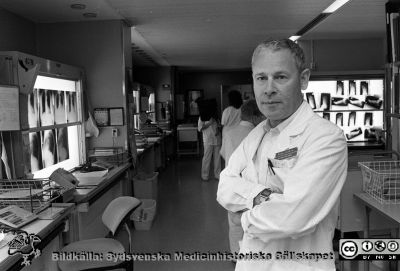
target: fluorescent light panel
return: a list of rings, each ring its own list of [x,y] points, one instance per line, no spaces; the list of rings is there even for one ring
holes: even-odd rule
[[[344,5],[351,0],[337,0],[335,1],[322,12],[323,13],[332,13],[334,12]]]
[[[298,36],[295,35],[288,38],[293,41],[294,41],[298,40],[301,36],[296,35]]]

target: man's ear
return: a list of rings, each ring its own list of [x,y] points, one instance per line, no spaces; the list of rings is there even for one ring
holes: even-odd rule
[[[303,70],[300,75],[300,80],[301,88],[302,90],[306,90],[307,89],[310,76],[310,70],[306,68],[306,69]]]

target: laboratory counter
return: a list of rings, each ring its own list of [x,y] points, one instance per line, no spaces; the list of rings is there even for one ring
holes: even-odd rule
[[[143,145],[139,148],[137,148],[138,166],[138,170],[143,171],[149,173],[165,168],[167,161],[173,157],[174,151],[174,146],[173,133],[169,131],[159,136],[147,136],[147,144]]]
[[[26,247],[23,251],[26,255],[31,254],[29,258],[33,257],[35,251],[40,250],[40,256],[32,261],[31,265],[25,267],[22,254],[18,252],[12,255],[8,254],[9,246],[3,244],[0,249],[0,270],[20,270],[24,267],[24,270],[57,270],[57,262],[51,260],[51,255],[53,251],[58,251],[63,245],[62,232],[69,227],[69,218],[76,206],[72,203],[63,203],[61,204],[53,203],[52,207],[47,208],[46,210],[38,214],[39,218],[20,228],[28,234],[33,234],[40,238],[40,243],[39,241],[22,234],[23,241],[29,241],[30,239],[32,247],[36,250],[26,251]],[[6,239],[2,241],[5,243]],[[11,252],[16,250],[12,249]]]
[[[104,176],[98,179],[97,183],[90,185],[85,185],[84,183],[77,188],[74,194],[74,203],[80,204],[85,202],[90,204],[90,203],[95,201],[99,197],[107,191],[114,183],[118,181],[121,175],[125,174],[131,165],[131,163],[125,163],[121,165],[112,169]]]
[[[80,182],[74,194],[74,201],[76,204],[76,211],[74,214],[73,228],[72,226],[70,236],[71,241],[83,240],[86,239],[104,237],[108,231],[101,221],[102,212],[111,201],[116,198],[122,196],[132,196],[132,188],[130,172],[131,163],[125,163],[112,169],[105,175],[99,178],[92,178],[88,177],[86,181],[84,178],[77,178]]]
[[[108,231],[101,221],[101,214],[110,201],[118,197],[126,195],[131,195],[130,176],[129,169],[132,163],[126,163],[117,166],[100,178],[87,178],[77,177],[84,189],[78,186],[74,194],[73,200],[68,203],[53,203],[53,206],[57,206],[59,214],[45,217],[39,214],[39,218],[21,228],[21,230],[37,235],[41,241],[37,246],[41,251],[41,255],[33,260],[32,265],[24,268],[24,270],[57,270],[57,262],[51,259],[52,252],[58,251],[66,244],[74,241],[107,236],[106,235]],[[23,262],[22,255],[18,253],[12,256],[8,255],[8,245],[4,245],[0,250],[0,270],[21,270],[24,266],[20,264]],[[50,207],[43,212],[51,213],[54,208]],[[65,210],[59,211],[62,205]]]

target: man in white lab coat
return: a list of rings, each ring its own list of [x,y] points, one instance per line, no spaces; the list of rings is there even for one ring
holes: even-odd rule
[[[303,99],[301,91],[307,88],[310,72],[305,66],[304,53],[298,45],[289,39],[267,41],[259,45],[253,53],[252,66],[254,89],[258,107],[267,119],[254,128],[233,153],[226,168],[221,172],[217,196],[218,202],[230,212],[243,212],[241,222],[244,234],[236,270],[266,270],[270,271],[285,270],[335,270],[332,240],[338,216],[338,199],[347,174],[347,145],[342,130],[332,123],[318,116]]]

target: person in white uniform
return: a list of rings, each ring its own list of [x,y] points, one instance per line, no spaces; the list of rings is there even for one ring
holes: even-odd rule
[[[221,120],[221,124],[223,128],[222,132],[222,136],[227,128],[230,127],[236,126],[240,121],[240,115],[241,113],[240,108],[243,102],[242,97],[240,92],[236,90],[232,90],[228,92],[228,97],[229,107],[225,108],[222,114]]]
[[[232,212],[242,212],[241,221],[244,234],[240,249],[241,253],[235,270],[301,271],[314,270],[335,270],[332,240],[338,217],[338,207],[339,196],[347,175],[347,144],[342,131],[339,127],[315,114],[303,98],[301,91],[307,88],[310,72],[305,66],[304,53],[298,45],[289,39],[264,41],[254,51],[252,61],[252,71],[255,95],[259,109],[268,118],[252,130],[233,153],[226,168],[221,172],[217,195],[217,200],[223,207]]]
[[[214,178],[218,180],[221,170],[221,161],[220,154],[221,142],[222,142],[219,124],[217,120],[212,117],[206,121],[202,121],[201,117],[199,117],[198,122],[198,131],[202,132],[204,153],[202,160],[201,177],[203,181],[208,181],[209,177],[211,161],[213,160],[214,174]]]
[[[238,125],[231,127],[227,128],[222,138],[221,155],[228,164],[228,162],[230,157],[233,152],[239,145],[245,137],[249,134],[252,129],[265,119],[264,115],[260,111],[255,100],[251,99],[243,103],[240,109],[241,111],[241,120]],[[232,253],[239,252],[239,243],[242,239],[243,235],[243,232],[240,221],[241,214],[228,211],[229,239],[230,245],[230,249]]]

